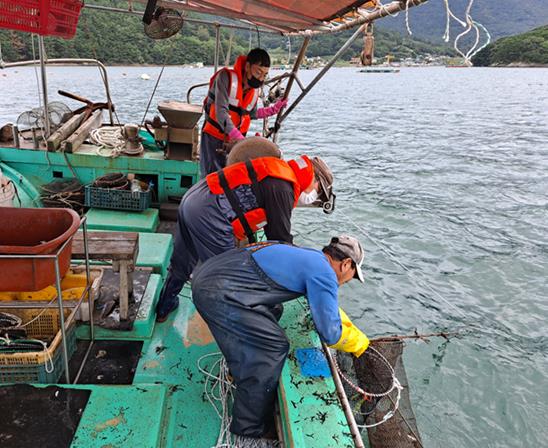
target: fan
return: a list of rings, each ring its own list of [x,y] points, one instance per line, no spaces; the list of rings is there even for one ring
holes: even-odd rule
[[[161,7],[156,7],[157,0],[149,0],[143,17],[144,29],[146,35],[153,39],[163,39],[171,37],[179,32],[182,28],[184,22],[182,14],[178,11],[173,9],[168,9]]]

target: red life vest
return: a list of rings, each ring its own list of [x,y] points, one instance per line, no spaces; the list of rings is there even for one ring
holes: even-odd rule
[[[239,56],[235,64],[233,69],[224,68],[218,71],[211,77],[209,87],[208,95],[204,101],[204,109],[206,113],[205,123],[203,131],[220,140],[224,140],[226,136],[224,129],[218,122],[216,116],[214,86],[215,80],[221,71],[226,71],[229,76],[229,89],[228,93],[229,105],[229,114],[233,123],[240,131],[245,136],[250,126],[250,113],[255,107],[257,103],[259,95],[259,89],[255,89],[251,88],[244,93],[242,83],[245,70],[246,56]]]
[[[267,177],[272,177],[288,181],[293,185],[294,201],[293,207],[295,207],[301,191],[301,186],[293,168],[284,160],[272,157],[264,157],[231,165],[207,176],[206,180],[210,190],[214,194],[225,194],[237,216],[232,223],[233,230],[236,237],[241,240],[247,237],[250,243],[255,241],[253,233],[267,224],[266,211],[262,208],[257,208],[244,213],[233,190],[242,185],[250,185],[257,199],[256,188],[259,182]]]

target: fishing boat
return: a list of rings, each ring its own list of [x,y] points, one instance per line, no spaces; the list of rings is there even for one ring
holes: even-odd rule
[[[43,106],[22,113],[16,124],[1,126],[0,155],[3,201],[0,244],[0,261],[4,270],[10,265],[13,274],[0,276],[0,324],[11,330],[0,345],[0,395],[4,413],[0,426],[0,441],[3,447],[193,447],[234,446],[228,437],[230,381],[222,377],[222,360],[210,332],[193,305],[189,285],[184,287],[179,308],[164,324],[156,325],[154,311],[172,253],[174,220],[180,199],[199,178],[198,140],[201,106],[190,102],[192,90],[208,84],[188,86],[187,102],[159,100],[159,120],[137,125],[118,122],[109,86],[108,70],[100,61],[89,59],[48,59],[44,50],[44,35],[74,36],[82,3],[72,0],[36,2],[41,6],[27,11],[9,6],[18,2],[0,2],[0,27],[39,33],[39,60],[2,64],[5,71],[26,65],[40,66]],[[133,14],[145,18],[145,32],[166,37],[178,32],[184,19],[216,27],[215,72],[219,66],[220,27],[302,36],[302,45],[290,70],[269,80],[265,88],[272,91],[284,82],[286,99],[296,85],[300,90],[273,123],[264,122],[264,136],[276,141],[285,120],[363,31],[365,24],[424,2],[420,0],[396,1],[382,6],[374,1],[339,0],[317,4],[303,1],[163,1],[132,1],[127,9],[85,4],[99,14]],[[342,374],[343,361],[321,344],[304,299],[287,304],[281,321],[292,347],[280,379],[276,415],[280,447],[363,447],[367,417],[360,421],[349,403],[348,377]],[[104,84],[104,102],[94,103],[71,91],[62,94],[83,104],[77,111],[48,101],[47,66],[95,64]],[[356,30],[306,87],[297,76],[309,43],[317,35]],[[407,419],[402,438],[392,428],[391,437],[401,446],[421,446],[420,438]],[[390,373],[390,391],[409,400],[401,365]],[[382,424],[395,414],[389,409],[374,418],[377,438]],[[55,215],[60,206],[78,209],[82,220],[71,213]],[[28,268],[30,273],[15,285],[8,281]],[[216,16],[210,20],[181,15],[190,12]],[[34,250],[50,242],[48,252]],[[12,241],[6,241],[8,221]],[[219,24],[218,16],[232,21]],[[141,2],[147,9],[135,8]]]

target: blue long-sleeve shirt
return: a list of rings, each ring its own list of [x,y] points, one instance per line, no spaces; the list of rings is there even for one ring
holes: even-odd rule
[[[339,312],[338,299],[338,283],[336,275],[324,254],[320,251],[283,244],[276,244],[262,248],[253,253],[253,258],[264,272],[275,282],[289,290],[306,295],[316,328],[322,340],[329,345],[335,344],[341,337],[342,326]]]

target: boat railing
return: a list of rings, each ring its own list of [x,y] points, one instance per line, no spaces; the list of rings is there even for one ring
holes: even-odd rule
[[[107,71],[106,67],[103,63],[96,59],[88,58],[58,58],[54,59],[49,59],[45,60],[45,65],[96,65],[100,72],[104,84],[108,107],[110,124],[114,126],[113,111],[114,108],[111,97]],[[22,61],[7,63],[4,62],[0,63],[0,69],[35,65],[40,64],[40,60],[28,60],[26,61]]]
[[[209,85],[209,80],[208,82],[197,84],[194,85],[189,88],[186,95],[187,103],[192,104],[191,101],[191,92],[195,89],[200,87],[204,87]]]

